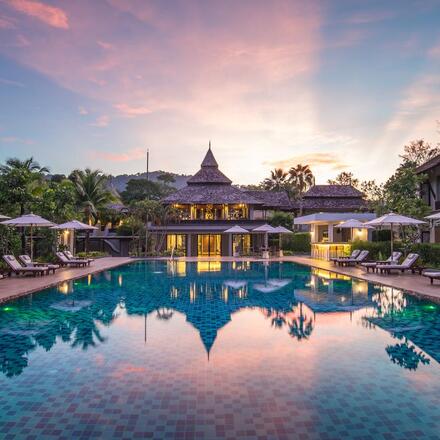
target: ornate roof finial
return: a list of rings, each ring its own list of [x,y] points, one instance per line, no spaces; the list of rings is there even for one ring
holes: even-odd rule
[[[211,142],[209,139],[209,150],[211,150]]]

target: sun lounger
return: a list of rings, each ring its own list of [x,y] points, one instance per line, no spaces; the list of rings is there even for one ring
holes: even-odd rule
[[[60,266],[56,264],[33,262],[29,256],[27,255],[21,255],[18,257],[21,263],[26,267],[44,267],[44,266],[48,268],[48,272],[49,274],[51,270],[54,273]]]
[[[395,251],[392,254],[387,260],[383,261],[374,261],[361,263],[361,266],[365,268],[369,273],[370,269],[374,272],[379,264],[398,264],[399,260],[402,256],[402,252]]]
[[[83,266],[84,267],[88,264],[90,264],[85,260],[79,260],[68,259],[64,253],[62,252],[56,252],[56,255],[58,259],[59,259],[62,266],[68,266],[79,267]]]
[[[48,272],[48,266],[32,267],[23,267],[16,258],[12,255],[3,255],[3,259],[8,265],[14,273],[18,275],[21,274],[25,274],[30,273],[34,276],[39,275],[43,275]]]
[[[355,249],[357,250],[353,250],[350,256],[342,257],[338,257],[330,258],[330,261],[332,261],[336,264],[337,259],[338,260],[347,259],[352,259],[357,258],[361,251],[360,249]]]
[[[67,250],[63,252],[64,254],[68,259],[73,261],[76,260],[86,261],[89,266],[90,264],[90,263],[94,261],[94,259],[88,258],[77,257],[73,256],[73,254],[69,251]]]
[[[430,283],[433,284],[434,279],[439,280],[440,280],[440,270],[438,269],[426,269],[422,272],[422,276],[426,277],[430,279]]]
[[[356,258],[342,258],[335,260],[335,263],[341,265],[354,265],[359,264],[365,261],[368,256],[369,252],[370,251],[364,250],[362,250],[358,255]]]
[[[403,274],[406,270],[410,270],[414,272],[414,266],[419,257],[419,255],[415,253],[410,253],[402,263],[403,264],[381,264],[377,265],[377,270],[381,272],[382,273],[389,273],[393,270],[400,270]]]

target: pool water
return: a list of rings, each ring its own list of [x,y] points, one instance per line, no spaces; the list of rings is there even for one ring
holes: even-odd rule
[[[154,438],[305,439],[440,439],[440,306],[390,288],[290,263],[259,263],[179,262],[136,262],[75,281],[0,305],[0,439]]]

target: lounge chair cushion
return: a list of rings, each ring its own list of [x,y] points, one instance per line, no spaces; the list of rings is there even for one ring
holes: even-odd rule
[[[378,265],[377,268],[379,269],[390,270],[394,269],[405,270],[409,269],[412,267],[419,257],[419,255],[414,253],[410,253],[402,263],[403,264],[392,264]]]
[[[35,267],[40,268],[43,266],[47,267],[48,269],[53,270],[58,269],[60,266],[56,264],[51,264],[47,263],[36,265],[31,259],[28,255],[20,255],[19,258],[21,262],[26,266],[24,267]]]
[[[21,265],[13,255],[4,255],[3,258],[6,263],[16,272],[43,272],[48,270],[48,266],[34,267],[25,267]]]

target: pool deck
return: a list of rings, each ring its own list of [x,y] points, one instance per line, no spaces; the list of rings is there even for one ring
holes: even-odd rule
[[[0,303],[22,296],[56,285],[62,282],[79,278],[98,272],[116,267],[127,263],[134,260],[133,258],[117,257],[107,257],[97,259],[89,266],[82,268],[62,268],[57,270],[55,274],[35,277],[27,275],[25,276],[17,276],[13,275],[9,277],[0,280]]]
[[[204,261],[222,261],[226,262],[237,261],[289,261],[353,277],[375,283],[383,284],[387,286],[406,291],[416,296],[426,298],[440,303],[440,281],[431,285],[429,279],[417,274],[400,274],[382,275],[374,273],[369,273],[358,267],[339,267],[330,262],[311,258],[306,256],[287,256],[282,258],[273,258],[269,260],[264,260],[256,258],[247,258],[219,257],[206,258],[188,257],[177,259],[189,262]],[[0,280],[0,303],[56,285],[62,282],[80,278],[101,271],[114,268],[136,260],[129,257],[106,257],[95,260],[90,267],[80,268],[67,268],[59,269],[56,274],[41,277],[21,276],[14,276]],[[148,258],[149,260],[158,258]],[[165,260],[169,258],[159,258]]]

